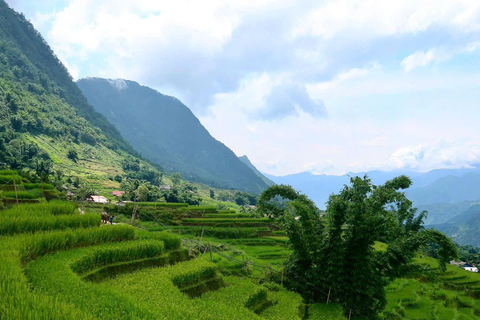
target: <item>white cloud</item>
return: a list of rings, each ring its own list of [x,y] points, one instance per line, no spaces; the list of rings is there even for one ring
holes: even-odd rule
[[[392,154],[389,161],[391,166],[396,169],[412,169],[420,171],[427,171],[438,168],[457,168],[468,167],[473,164],[480,163],[480,143],[471,141],[460,143],[457,141],[449,141],[441,140],[436,143],[428,146],[424,145],[411,146],[400,148]]]
[[[434,48],[425,52],[419,51],[412,54],[402,60],[401,64],[406,72],[408,72],[418,67],[423,67],[435,62],[439,62],[448,60],[451,56],[451,54],[447,53],[444,49],[440,48]]]
[[[424,170],[437,166],[466,165],[477,160],[474,140],[480,141],[478,133],[480,72],[479,66],[480,0],[415,0],[395,1],[373,0],[358,1],[354,0],[299,1],[289,0],[208,1],[106,0],[53,0],[37,1],[15,0],[15,5],[32,13],[26,16],[39,28],[75,78],[87,76],[131,79],[177,97],[191,107],[216,138],[224,142],[238,154],[246,154],[261,170],[278,174],[287,174],[308,169],[318,173],[342,173],[376,168],[385,169],[408,167]],[[441,64],[442,68],[427,68]],[[410,72],[419,68],[423,72]]]

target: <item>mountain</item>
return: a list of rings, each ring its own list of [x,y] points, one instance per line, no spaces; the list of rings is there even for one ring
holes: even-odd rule
[[[106,117],[139,152],[148,159],[163,166],[168,172],[179,172],[185,178],[192,181],[202,182],[218,188],[231,188],[254,193],[259,193],[266,188],[267,184],[246,165],[240,161],[234,153],[226,146],[212,137],[195,116],[190,109],[177,99],[163,94],[132,81],[120,80],[111,80],[96,78],[88,78],[77,81],[78,85],[94,108]]]
[[[259,177],[264,181],[267,186],[271,186],[275,184],[275,183],[260,172],[252,163],[249,158],[245,155],[238,158],[246,165]]]
[[[458,176],[450,175],[439,179],[422,188],[417,188],[410,190],[407,193],[412,201],[417,204],[449,203],[453,203],[468,200],[473,200],[480,199],[480,172],[471,172]]]
[[[351,173],[339,176],[331,175],[316,175],[308,172],[304,172],[285,176],[274,176],[266,174],[264,175],[278,184],[288,184],[308,195],[322,209],[330,194],[336,193],[346,184],[348,184],[350,177],[367,175],[372,180],[374,184],[382,184],[386,181],[400,175],[406,175],[410,177],[413,183],[411,188],[405,192],[416,206],[443,203],[454,203],[464,201],[471,201],[480,199],[480,169],[476,166],[471,168],[457,169],[440,169],[422,173],[404,170],[399,170],[387,172],[376,170],[367,172]]]
[[[455,203],[439,203],[423,205],[416,205],[418,212],[427,211],[428,213],[426,218],[424,221],[425,225],[432,225],[443,224],[452,219],[460,215],[472,206],[480,203],[480,201],[462,201]]]
[[[136,158],[138,154],[113,125],[102,115],[95,111],[72,79],[68,72],[42,37],[26,19],[23,15],[15,12],[4,1],[0,0],[0,162],[5,163],[14,169],[24,167],[39,168],[43,162],[53,161],[55,169],[60,169],[67,175],[79,175],[99,182],[99,177],[110,176],[123,173],[122,162],[127,155]]]
[[[480,204],[473,204],[466,210],[460,214],[449,220],[446,223],[435,225],[430,226],[444,233],[453,239],[452,240],[461,245],[467,245],[480,246]]]

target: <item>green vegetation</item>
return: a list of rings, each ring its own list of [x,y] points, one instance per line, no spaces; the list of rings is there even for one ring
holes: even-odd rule
[[[163,95],[152,89],[140,85],[131,81],[117,80],[125,88],[118,90],[116,84],[109,80],[96,78],[81,79],[77,84],[97,111],[103,114],[142,155],[154,162],[160,164],[172,172],[179,172],[182,177],[192,181],[205,183],[213,187],[228,189],[232,188],[258,194],[267,187],[266,183],[259,177],[246,165],[239,160],[233,152],[224,145],[212,137],[188,108],[175,98]],[[168,198],[166,202],[175,202]],[[115,110],[114,114],[108,110]]]
[[[406,274],[407,267],[419,249],[432,242],[439,244],[438,256],[443,270],[450,259],[456,257],[456,248],[449,238],[435,230],[423,230],[421,226],[425,214],[416,215],[416,211],[403,192],[399,191],[408,188],[411,184],[411,180],[403,175],[380,186],[373,186],[368,178],[351,178],[351,186],[345,186],[338,195],[332,195],[327,205],[326,219],[322,219],[317,208],[311,200],[287,186],[272,186],[263,193],[259,202],[260,212],[267,212],[274,217],[280,217],[292,245],[293,253],[285,264],[285,272],[288,279],[293,279],[299,274],[310,280],[310,284],[287,280],[287,287],[301,293],[308,302],[317,302],[324,301],[324,292],[331,292],[332,301],[340,301],[351,308],[355,316],[374,318],[386,305],[384,287],[390,281]],[[277,195],[289,200],[286,211],[284,205],[278,206],[272,201]],[[374,251],[375,241],[385,241],[389,246],[383,251]],[[312,290],[312,286],[318,290]]]

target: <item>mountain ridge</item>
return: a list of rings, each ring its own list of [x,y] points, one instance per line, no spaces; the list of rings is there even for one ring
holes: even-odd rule
[[[130,144],[146,158],[161,165],[169,172],[178,172],[188,180],[205,183],[214,187],[231,188],[258,194],[267,187],[266,183],[246,165],[225,145],[211,136],[192,111],[179,100],[133,81],[120,79],[105,79],[94,77],[77,80],[78,85],[94,108],[114,124]]]

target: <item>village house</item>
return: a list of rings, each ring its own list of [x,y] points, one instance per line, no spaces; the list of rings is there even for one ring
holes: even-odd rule
[[[99,196],[93,195],[88,198],[89,201],[94,201],[92,202],[102,204],[106,204],[108,203],[108,199],[106,197],[102,196]]]
[[[467,271],[474,272],[478,273],[478,268],[468,264],[464,264],[466,265],[463,265],[463,269]]]
[[[125,191],[112,191],[112,192],[111,194],[116,197],[118,197],[116,198],[120,197],[125,194]]]
[[[172,186],[168,185],[161,185],[163,186],[159,186],[159,190],[169,190],[173,187]]]

